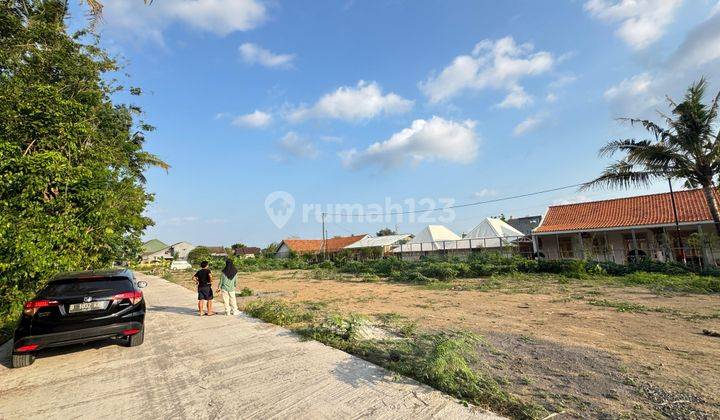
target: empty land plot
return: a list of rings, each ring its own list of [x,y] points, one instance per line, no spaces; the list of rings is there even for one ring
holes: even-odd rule
[[[695,418],[720,416],[720,339],[702,334],[704,329],[720,331],[720,296],[715,294],[657,293],[642,287],[627,287],[591,280],[580,280],[550,275],[511,275],[414,285],[392,283],[333,272],[318,274],[317,270],[286,270],[239,274],[238,289],[249,287],[256,295],[240,300],[246,302],[259,298],[282,299],[306,310],[325,313],[361,314],[382,327],[394,322],[421,332],[466,331],[481,335],[483,344],[477,346],[478,359],[473,367],[494,378],[503,389],[525,401],[541,405],[550,413],[562,412],[566,416],[637,416],[660,415]],[[174,280],[192,287],[183,274],[173,274]]]

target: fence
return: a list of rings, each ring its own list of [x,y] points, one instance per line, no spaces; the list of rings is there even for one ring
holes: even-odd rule
[[[457,240],[440,241],[417,242],[402,244],[397,246],[392,249],[391,253],[402,259],[414,260],[424,256],[433,256],[466,257],[475,252],[489,251],[496,252],[506,257],[517,256],[522,256],[528,258],[533,258],[533,248],[531,236],[519,236],[513,237],[505,236],[507,237],[469,238]]]

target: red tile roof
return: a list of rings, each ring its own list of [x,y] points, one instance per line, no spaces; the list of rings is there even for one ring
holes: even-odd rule
[[[674,224],[675,220],[672,207],[671,198],[669,193],[656,194],[566,205],[550,206],[546,215],[541,224],[532,232],[537,233],[599,229],[606,228]],[[678,191],[674,193],[679,222],[690,222],[711,221],[712,218],[702,189]],[[716,198],[720,203],[720,196],[716,193]]]
[[[293,251],[299,253],[318,253],[322,251],[322,239],[286,239],[282,241]],[[336,237],[327,239],[325,248],[327,252],[335,252],[340,250],[351,244],[356,242],[368,235],[364,234],[345,237]]]

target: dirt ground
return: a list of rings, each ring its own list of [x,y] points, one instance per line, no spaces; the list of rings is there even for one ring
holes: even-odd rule
[[[720,332],[720,296],[693,294],[656,294],[644,288],[597,285],[588,280],[568,280],[561,277],[481,279],[456,281],[449,285],[424,286],[362,281],[346,274],[320,280],[311,271],[292,270],[240,274],[237,288],[250,287],[256,295],[275,297],[294,302],[312,303],[326,311],[354,312],[372,316],[390,316],[417,323],[419,330],[468,330],[482,335],[487,343],[478,349],[482,367],[491,374],[509,391],[525,399],[539,403],[562,417],[587,417],[606,418],[629,417],[715,418],[720,416],[720,339],[703,334],[703,328]],[[185,281],[186,274],[175,274],[175,281],[193,287]]]

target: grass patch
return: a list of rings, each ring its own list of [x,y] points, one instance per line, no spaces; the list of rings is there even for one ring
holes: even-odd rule
[[[619,312],[642,313],[652,312],[663,313],[669,313],[675,315],[682,315],[680,312],[672,308],[662,307],[650,307],[645,305],[622,301],[612,301],[604,299],[592,299],[587,301],[589,305],[597,306],[614,308]]]
[[[238,294],[237,292],[237,296],[244,297],[252,296],[253,294],[253,290],[247,287],[244,287]]]
[[[391,339],[367,339],[361,331],[372,322],[367,317],[360,315],[323,314],[309,310],[309,305],[292,304],[277,300],[258,300],[249,303],[244,310],[250,315],[278,325],[287,326],[304,338],[315,340],[355,355],[401,375],[408,376],[462,400],[514,418],[541,418],[548,414],[541,406],[527,403],[508,393],[494,377],[475,367],[481,365],[476,347],[483,342],[480,336],[462,332],[450,332],[418,333],[416,324],[395,313],[378,314],[376,318],[385,326],[392,325],[391,331],[396,332],[398,337]]]

